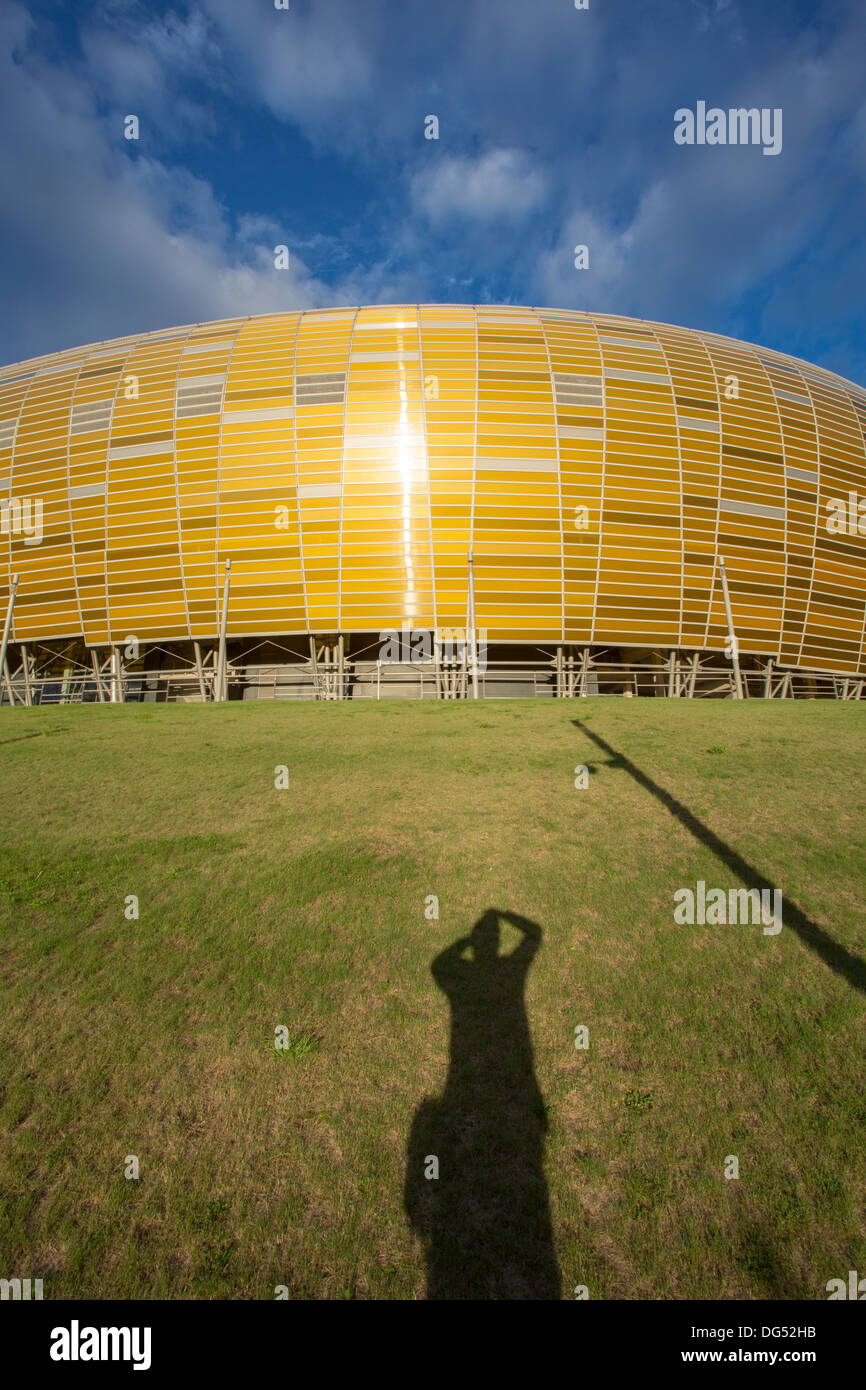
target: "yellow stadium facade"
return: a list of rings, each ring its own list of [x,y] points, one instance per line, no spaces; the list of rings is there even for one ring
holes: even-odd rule
[[[866,669],[866,392],[832,373],[777,352],[708,333],[630,318],[553,309],[430,304],[281,313],[168,329],[52,354],[0,370],[0,614],[9,617],[7,669],[43,648],[75,650],[76,668],[134,638],[144,649],[212,650],[220,632],[226,559],[232,561],[225,640],[237,654],[254,641],[301,656],[310,636],[347,652],[387,630],[464,630],[473,556],[475,624],[493,653],[539,650],[555,664],[607,654],[651,654],[653,661],[730,655],[731,627],[746,667],[859,678]],[[718,558],[724,558],[732,619],[727,619]]]

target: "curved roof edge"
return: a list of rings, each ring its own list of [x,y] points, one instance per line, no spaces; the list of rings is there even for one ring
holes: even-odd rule
[[[732,344],[761,353],[768,353],[797,365],[799,369],[845,386],[866,399],[866,388],[839,373],[777,348],[690,326],[610,312],[569,309],[557,306],[437,301],[416,302],[395,301],[357,305],[337,305],[312,308],[291,308],[271,312],[199,321],[129,334],[70,347],[0,366],[0,386],[13,382],[24,374],[20,368],[32,368],[34,373],[67,357],[74,361],[107,346],[153,342],[187,335],[191,330],[209,327],[238,327],[252,321],[291,316],[321,316],[391,309],[425,310],[460,309],[475,312],[507,311],[580,318],[594,322],[599,320],[637,324],[670,329],[713,341]]]

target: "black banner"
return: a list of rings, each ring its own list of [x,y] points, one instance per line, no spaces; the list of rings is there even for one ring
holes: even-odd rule
[[[534,1330],[543,1325],[544,1342],[517,1342],[513,1311],[498,1342],[488,1340],[502,1313],[489,1306],[482,1317],[487,1330],[483,1345],[477,1341],[479,1307],[452,1303],[432,1314],[404,1305],[259,1302],[40,1302],[9,1299],[2,1306],[4,1360],[26,1376],[33,1371],[57,1379],[143,1373],[160,1380],[168,1374],[304,1373],[318,1365],[330,1380],[345,1355],[357,1374],[359,1359],[379,1358],[378,1375],[407,1374],[406,1350],[398,1350],[390,1373],[386,1362],[394,1333],[404,1332],[418,1352],[426,1344],[417,1338],[433,1338],[417,1371],[424,1376],[445,1351],[451,1326],[461,1330],[470,1316],[474,1335],[452,1345],[453,1371],[468,1369],[477,1355],[489,1364],[521,1352],[552,1365],[567,1350],[576,1371],[592,1363],[596,1379],[628,1372],[668,1374],[673,1368],[764,1366],[775,1369],[806,1368],[826,1377],[856,1362],[863,1335],[863,1316],[852,1309],[836,1309],[834,1300],[817,1303],[700,1302],[654,1303],[576,1301],[568,1309],[539,1305],[521,1315]]]

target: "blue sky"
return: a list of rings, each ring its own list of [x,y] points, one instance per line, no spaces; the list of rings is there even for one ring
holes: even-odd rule
[[[741,337],[802,356],[866,384],[866,2],[855,0],[593,0],[586,11],[564,0],[295,0],[284,11],[271,0],[203,0],[199,3],[4,1],[0,19],[0,362],[86,342],[210,318],[342,304],[435,301],[553,305],[653,318]],[[675,110],[701,101],[720,107],[782,108],[784,146],[774,158],[755,146],[678,146],[673,139]],[[124,140],[123,121],[131,113],[140,119],[139,141]],[[588,244],[590,268],[575,270],[573,247]],[[274,268],[274,246],[290,247],[289,270]],[[425,116],[439,118],[439,140],[424,139]]]

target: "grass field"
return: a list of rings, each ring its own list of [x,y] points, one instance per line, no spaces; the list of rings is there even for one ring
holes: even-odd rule
[[[273,1298],[279,1285],[293,1298],[567,1297],[583,1284],[592,1298],[826,1298],[826,1281],[866,1267],[866,1172],[863,1168],[866,969],[866,705],[841,703],[609,701],[80,707],[0,711],[2,1040],[0,1276],[44,1278],[45,1297]],[[784,926],[775,936],[758,925],[677,925],[673,893],[700,880],[725,889],[754,885],[782,889]],[[588,766],[588,787],[575,788],[576,766]],[[274,787],[278,766],[288,768],[288,788]]]

